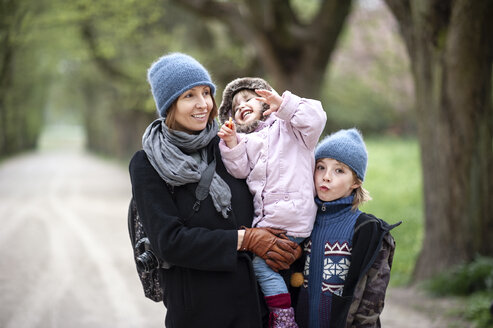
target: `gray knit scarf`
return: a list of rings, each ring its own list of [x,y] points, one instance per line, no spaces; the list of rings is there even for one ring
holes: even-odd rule
[[[163,118],[159,118],[150,124],[147,128],[142,139],[143,148],[151,164],[163,180],[167,183],[173,186],[180,186],[185,184],[198,182],[201,177],[201,173],[206,169],[208,161],[207,156],[207,146],[212,139],[217,135],[218,127],[215,120],[198,134],[189,134],[184,132],[168,129]],[[228,218],[228,212],[231,206],[231,190],[225,181],[215,171],[209,190],[212,200],[217,211],[221,213],[224,218]]]

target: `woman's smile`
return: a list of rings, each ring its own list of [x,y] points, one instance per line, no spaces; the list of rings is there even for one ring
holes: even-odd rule
[[[208,112],[203,113],[197,114],[192,114],[192,117],[199,120],[207,119],[208,117]]]

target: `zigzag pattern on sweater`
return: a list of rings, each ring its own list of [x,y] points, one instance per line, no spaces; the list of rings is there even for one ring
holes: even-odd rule
[[[331,255],[332,256],[336,256],[338,255],[343,256],[347,256],[351,255],[351,249],[348,244],[349,243],[345,242],[341,245],[340,246],[339,242],[335,242],[332,246],[329,242],[325,243],[325,248],[324,255],[327,256]]]

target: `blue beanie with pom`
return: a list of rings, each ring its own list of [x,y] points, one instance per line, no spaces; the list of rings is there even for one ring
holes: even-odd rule
[[[345,130],[340,130],[324,138],[318,145],[315,151],[315,160],[323,158],[332,158],[349,166],[356,174],[358,178],[364,181],[367,165],[368,156],[365,144],[361,134],[356,128]]]
[[[164,118],[168,109],[175,100],[184,92],[194,87],[202,85],[208,85],[211,89],[211,94],[214,95],[216,89],[207,70],[196,60],[188,55],[180,53],[171,53],[161,57],[152,64],[147,73],[147,78],[160,116]]]

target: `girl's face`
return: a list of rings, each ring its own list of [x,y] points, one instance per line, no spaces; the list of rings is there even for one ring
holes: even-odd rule
[[[191,88],[180,95],[174,105],[174,129],[180,131],[192,134],[202,131],[208,124],[210,114],[213,107],[213,101],[210,89],[210,87],[204,85]]]
[[[254,91],[248,90],[241,90],[233,97],[232,104],[232,110],[235,122],[242,125],[247,125],[259,120],[262,117],[263,103],[255,99],[259,96]]]
[[[314,179],[317,195],[323,202],[332,201],[351,195],[354,189],[358,188],[360,185],[355,178],[352,170],[346,165],[334,159],[328,158],[318,159],[315,166]]]

